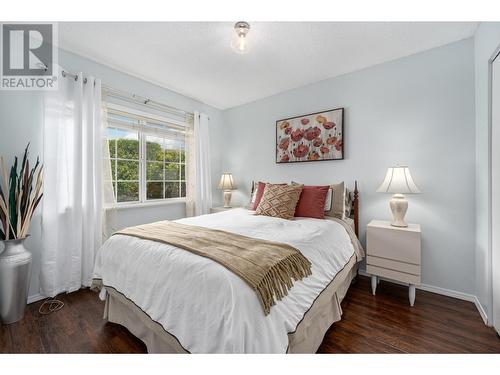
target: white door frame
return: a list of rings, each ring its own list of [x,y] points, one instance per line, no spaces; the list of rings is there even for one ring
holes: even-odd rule
[[[493,326],[494,322],[493,286],[493,265],[492,261],[493,257],[493,229],[492,225],[493,211],[492,199],[493,181],[492,175],[493,169],[492,146],[493,148],[493,125],[492,121],[493,113],[493,64],[496,59],[500,59],[500,45],[499,45],[488,61],[488,161],[489,167],[488,180],[488,203],[490,208],[488,211],[488,260],[489,266],[486,271],[488,272],[487,278],[488,282],[488,302],[489,306],[488,321],[488,325]]]

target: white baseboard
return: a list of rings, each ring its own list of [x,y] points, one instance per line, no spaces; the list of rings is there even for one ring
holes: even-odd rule
[[[478,296],[474,296],[474,302],[485,324],[488,325],[488,319],[487,314],[482,305],[477,297]]]
[[[422,284],[416,288],[430,292],[443,295],[454,298],[467,301],[474,303],[476,298],[474,295],[456,291],[444,288],[434,286],[426,284]]]
[[[471,294],[461,292],[439,287],[426,284],[422,284],[415,287],[418,289],[442,295],[474,303],[481,317],[486,325],[488,324],[487,314],[486,313],[476,296]],[[388,279],[381,277],[381,279],[394,283],[402,285],[408,285],[398,281]],[[359,269],[359,274],[364,276],[371,277],[365,270]]]
[[[36,294],[28,297],[28,299],[27,303],[30,304],[41,300],[45,298],[47,298],[39,293]]]

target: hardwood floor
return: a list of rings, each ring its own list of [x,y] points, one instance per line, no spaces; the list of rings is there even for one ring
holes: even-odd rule
[[[371,296],[369,278],[359,277],[357,283],[352,285],[342,305],[343,311],[343,319],[330,328],[318,352],[323,353],[500,353],[500,341],[493,329],[484,325],[478,312],[472,303],[418,290],[415,306],[409,307],[406,287],[382,281],[377,289],[377,296]],[[87,289],[67,295],[61,296],[66,305],[58,312],[45,316],[38,314],[40,302],[29,305],[24,319],[20,322],[6,326],[0,326],[0,353],[146,353],[144,344],[119,325],[102,321],[103,304],[98,299],[96,294]]]
[[[410,308],[408,301],[408,287],[383,281],[377,286],[377,295],[372,297],[369,277],[358,277],[358,282],[352,286],[342,304],[343,313],[342,320],[334,324],[328,331],[318,352],[323,353],[500,353],[500,341],[493,328],[485,326],[474,304],[470,302],[459,300],[428,292],[417,290],[415,306]]]
[[[99,300],[97,293],[85,289],[74,293],[62,295],[57,298],[66,304],[60,311],[47,315],[41,315],[37,312],[42,301],[28,305],[25,317],[20,322],[5,326],[0,326],[0,352],[5,353],[146,353],[146,346],[121,326],[111,323],[107,323],[102,319],[104,303]]]

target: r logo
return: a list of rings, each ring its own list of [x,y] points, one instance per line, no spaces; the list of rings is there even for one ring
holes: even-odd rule
[[[53,50],[56,44],[53,39],[53,24],[2,24],[2,31],[3,38],[2,43],[3,49],[2,72],[2,76],[52,76],[53,72]]]

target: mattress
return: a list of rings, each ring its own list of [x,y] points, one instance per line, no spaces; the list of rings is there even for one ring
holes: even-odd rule
[[[325,334],[332,325],[341,319],[342,314],[341,303],[346,294],[351,283],[357,275],[357,264],[354,256],[349,263],[336,276],[318,297],[299,323],[294,331],[288,333],[288,341],[287,354],[308,354],[315,353],[321,344]],[[162,325],[154,321],[135,304],[113,288],[107,287],[107,292],[105,309],[103,318],[110,322],[124,326],[134,335],[145,343],[148,353],[157,354],[189,354],[190,352],[183,347],[180,341],[176,337],[165,330]]]
[[[357,253],[345,228],[336,221],[304,218],[298,218],[292,221],[256,215],[251,211],[244,209],[236,209],[223,212],[178,220],[182,223],[223,230],[252,237],[291,244],[312,262],[312,275],[300,281],[296,281],[286,297],[273,306],[269,315],[265,316],[254,291],[237,276],[219,264],[207,259],[169,245],[117,234],[106,241],[97,256],[95,278],[100,278],[106,289],[114,292],[128,301],[171,336],[175,337],[184,351],[195,353],[284,353],[290,350],[290,334],[297,331],[306,315],[342,271],[348,272],[362,255]],[[331,297],[338,292],[331,287]]]

